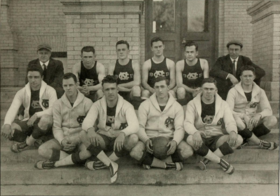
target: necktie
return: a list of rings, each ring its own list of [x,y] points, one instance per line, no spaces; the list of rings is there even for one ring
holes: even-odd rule
[[[43,72],[44,80],[46,78],[46,74],[47,68],[45,64],[43,64],[44,69]]]
[[[236,76],[235,62],[237,61],[233,60],[232,65],[233,75]]]

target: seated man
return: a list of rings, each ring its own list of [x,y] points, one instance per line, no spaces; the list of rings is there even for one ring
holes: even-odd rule
[[[22,89],[17,92],[9,109],[5,117],[4,124],[2,128],[2,134],[5,138],[22,143],[16,143],[12,145],[11,150],[16,153],[25,150],[30,149],[34,144],[36,140],[42,136],[47,134],[51,134],[52,120],[52,107],[54,103],[57,99],[56,91],[51,87],[46,84],[43,80],[42,69],[39,69],[36,65],[32,65],[28,67],[27,73],[28,83]],[[19,109],[23,104],[24,110],[24,115],[23,120],[15,119]]]
[[[125,100],[118,94],[116,77],[108,75],[102,80],[102,89],[104,94],[103,98],[95,102],[90,109],[82,125],[81,137],[83,144],[87,147],[87,151],[92,155],[96,156],[101,161],[89,161],[86,163],[86,167],[91,170],[100,169],[105,167],[109,167],[111,175],[111,183],[114,183],[117,179],[118,165],[115,161],[128,152],[135,146],[138,141],[137,133],[139,127],[138,120],[133,107],[130,103]],[[113,151],[109,158],[103,151]]]
[[[234,152],[232,151],[242,144],[242,137],[237,134],[237,127],[231,111],[228,105],[217,93],[216,81],[212,78],[207,78],[202,81],[202,92],[195,97],[187,106],[184,124],[184,129],[189,134],[187,141],[193,148],[196,153],[205,159],[199,163],[199,167],[204,170],[206,169],[206,164],[210,161],[220,164],[223,169],[226,173],[231,174],[234,172],[234,167],[220,157]],[[225,130],[229,134],[227,135],[222,134]]]
[[[198,53],[198,46],[195,42],[191,41],[190,41],[185,44],[185,59],[181,60],[176,63],[176,79],[178,88],[177,89],[177,95],[178,101],[182,106],[185,105],[197,95],[200,91],[201,83],[203,79],[204,78],[208,78],[209,76],[209,68],[208,63],[206,59],[198,58],[197,59]]]
[[[265,135],[269,133],[271,128],[277,123],[276,117],[272,115],[272,110],[269,102],[264,90],[254,83],[255,75],[255,71],[254,67],[250,66],[242,67],[240,79],[241,81],[235,87],[230,90],[227,97],[227,101],[230,107],[233,111],[233,115],[236,121],[238,129],[238,133],[243,137],[244,141],[250,141],[264,149],[273,150],[279,146],[274,142],[269,142],[259,139],[260,136]]]
[[[131,102],[135,109],[138,109],[139,106],[142,101],[141,96],[140,79],[141,81],[139,64],[132,61],[133,60],[128,57],[130,51],[128,42],[123,40],[121,40],[116,43],[116,50],[118,58],[115,64],[109,67],[109,71],[108,74],[116,76],[117,80],[118,87],[119,93],[124,99],[130,102]]]
[[[93,102],[102,97],[103,95],[101,87],[101,82],[103,79],[105,75],[105,69],[104,65],[99,62],[96,61],[95,49],[91,46],[84,46],[81,51],[81,55],[82,61],[79,62],[72,67],[72,71],[76,76],[78,80],[78,88],[86,97],[90,98]]]
[[[162,76],[166,77],[169,81],[169,85],[168,87],[174,98],[176,93],[172,90],[175,86],[175,64],[172,60],[165,57],[163,53],[164,49],[165,49],[164,42],[161,38],[157,37],[156,37],[151,40],[151,49],[153,53],[153,57],[144,62],[144,64],[142,70],[142,85],[144,89],[142,92],[142,98],[146,100],[149,96],[155,92],[154,87],[155,80],[157,77]]]
[[[218,93],[222,98],[222,99],[226,100],[227,95],[230,88],[238,83],[240,79],[240,72],[241,68],[247,65],[251,65],[255,68],[256,72],[256,76],[255,81],[259,86],[260,84],[261,78],[265,75],[265,71],[263,69],[256,65],[247,57],[240,55],[241,51],[242,51],[243,45],[240,41],[234,40],[227,43],[228,55],[221,57],[219,57],[213,66],[209,74],[216,79],[217,83]]]
[[[36,168],[41,169],[48,169],[56,167],[83,163],[85,159],[91,156],[86,150],[85,146],[82,145],[79,135],[82,129],[81,125],[84,119],[92,104],[91,100],[87,98],[81,93],[78,90],[77,77],[72,73],[66,73],[63,77],[63,87],[65,92],[63,96],[58,100],[54,103],[53,110],[53,131],[54,139],[50,140],[39,147],[38,151],[39,155],[48,159],[48,161],[38,161],[35,165]]]
[[[141,163],[145,169],[150,169],[150,167],[165,168],[174,168],[177,170],[183,170],[183,165],[182,161],[193,155],[193,151],[189,145],[183,140],[184,136],[183,124],[184,118],[183,108],[182,107],[168,91],[168,81],[165,77],[161,77],[156,78],[154,87],[155,93],[148,99],[141,104],[138,112],[140,127],[138,134],[140,140],[131,152],[131,156]]]

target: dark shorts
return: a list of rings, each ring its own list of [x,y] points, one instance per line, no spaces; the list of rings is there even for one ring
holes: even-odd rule
[[[112,151],[113,149],[116,138],[112,138],[101,134],[100,135],[103,139],[105,143],[105,148],[107,149],[103,150],[107,152],[108,151]]]
[[[33,126],[29,127],[27,124],[28,120],[24,121],[23,121],[16,119],[15,118],[14,123],[20,126],[22,131],[23,133],[24,131],[27,135],[31,135],[33,130],[34,126],[35,125],[39,123],[40,119],[39,118],[34,122]]]
[[[219,136],[215,136],[208,138],[203,138],[202,136],[202,139],[204,143],[211,151],[215,151],[217,149],[216,144],[220,137],[224,136],[222,135],[217,135]]]

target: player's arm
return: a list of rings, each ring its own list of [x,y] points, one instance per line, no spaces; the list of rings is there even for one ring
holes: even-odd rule
[[[49,88],[47,91],[47,93],[49,97],[49,107],[47,109],[40,112],[37,112],[35,113],[37,116],[39,118],[46,114],[47,115],[51,115],[52,113],[52,108],[54,104],[57,99],[57,95],[55,90],[53,88]]]
[[[98,105],[96,104],[100,104],[96,102],[94,103],[93,103],[84,120],[82,124],[82,129],[86,131],[87,133],[89,130],[93,131],[91,130],[95,131],[95,130],[94,126],[98,117],[99,113]]]
[[[93,86],[89,86],[87,87],[89,91],[96,91],[100,89],[101,89],[102,86],[101,85],[102,81],[105,76],[105,68],[103,64],[99,63],[97,63],[97,72],[98,76],[99,84]]]
[[[184,60],[180,60],[182,61],[178,61],[176,64],[176,79],[177,85],[178,87],[182,87],[188,92],[192,92],[190,93],[194,92],[194,89],[191,88],[184,84],[183,83],[183,78],[182,74],[184,66]]]
[[[236,91],[233,87],[228,93],[226,100],[226,103],[227,101],[229,107],[231,110],[233,114],[233,115],[237,115],[241,117],[244,117],[240,115],[242,114],[240,113],[238,113],[234,111],[235,104],[235,100],[237,95]]]
[[[140,140],[144,143],[149,140],[149,138],[146,133],[145,128],[148,117],[148,112],[147,108],[148,106],[145,102],[141,104],[138,110],[139,127],[139,129],[138,133],[137,133]]]
[[[170,74],[170,83],[168,87],[169,89],[173,89],[174,88],[176,84],[175,73],[175,63],[169,59],[167,59],[167,64]]]
[[[184,112],[182,107],[179,104],[175,107],[179,107],[178,108],[175,115],[174,122],[175,130],[173,140],[175,140],[177,144],[177,145],[181,142],[184,137],[184,132],[185,134],[183,126],[184,120]]]
[[[125,113],[126,119],[128,125],[125,129],[121,130],[125,135],[126,136],[133,134],[138,132],[139,128],[139,123],[134,109],[133,106],[129,105],[130,106],[126,109]]]
[[[191,103],[190,101],[188,105],[187,103],[187,107],[185,115],[184,126],[184,130],[190,135],[192,135],[198,131],[194,125],[195,123],[196,110],[193,101],[191,101]]]
[[[148,60],[145,62],[144,63],[142,70],[142,85],[144,88],[145,89],[151,92],[152,93],[154,93],[154,89],[147,83],[148,81],[149,70],[151,69],[151,62],[152,61]]]
[[[201,59],[201,65],[203,72],[203,77],[205,78],[209,78],[209,68],[208,61],[205,59]]]
[[[124,87],[128,89],[130,89],[134,86],[139,86],[141,82],[140,71],[140,67],[138,63],[133,63],[132,66],[134,73],[134,79],[133,81],[117,85],[120,87]]]
[[[224,115],[223,117],[225,125],[225,128],[228,133],[232,132],[232,131],[237,133],[237,127],[235,119],[234,119],[232,111],[229,106],[227,102],[224,102],[222,105],[223,108],[224,106]]]
[[[266,116],[271,116],[273,113],[269,102],[264,90],[261,89],[261,91],[260,96],[261,94],[260,101],[259,105],[260,107],[260,111],[262,111],[258,114],[260,114],[262,118]]]
[[[77,63],[72,67],[72,73],[76,76],[78,85],[78,89],[82,89],[82,87],[80,85],[80,79],[79,81],[80,77],[81,68],[80,63],[81,62]]]
[[[58,100],[59,101],[55,102],[52,112],[53,112],[53,134],[55,139],[61,144],[61,143],[64,138],[64,136],[63,131],[61,127],[62,127],[62,119],[63,121],[62,117],[60,105],[60,101]]]

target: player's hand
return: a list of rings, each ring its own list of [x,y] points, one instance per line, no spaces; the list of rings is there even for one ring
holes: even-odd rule
[[[121,132],[116,139],[114,145],[114,151],[118,150],[118,151],[122,150],[124,143],[125,137],[125,133]]]
[[[28,128],[29,127],[33,126],[34,122],[36,121],[38,117],[36,113],[27,121]]]
[[[2,128],[1,135],[5,137],[6,139],[10,139],[12,136],[11,132],[12,134],[12,130],[11,125],[5,124]]]
[[[194,133],[193,136],[193,145],[195,146],[193,146],[195,150],[197,150],[201,147],[203,142],[201,136],[200,132],[198,131]]]
[[[177,147],[177,142],[175,140],[171,140],[167,145],[168,148],[169,146],[168,152],[167,150],[167,155],[170,155],[174,153]]]
[[[153,147],[152,140],[148,139],[145,143],[147,152],[151,153],[152,154],[153,154],[152,145]]]
[[[231,82],[233,85],[234,86],[239,82],[235,76],[231,74],[229,74],[229,78]]]
[[[254,127],[256,127],[258,123],[261,118],[261,114],[256,114],[250,119],[249,124],[250,124]]]
[[[68,137],[67,137],[63,139],[61,143],[62,147],[63,150],[66,151],[70,151],[75,150],[73,149],[77,146],[71,142]]]
[[[234,147],[236,144],[237,139],[238,135],[236,132],[232,131],[229,133],[229,138],[228,145],[229,143],[230,147]]]
[[[94,131],[90,131],[92,132],[88,132],[88,136],[91,144],[96,147],[100,145],[99,138],[100,136]]]

